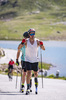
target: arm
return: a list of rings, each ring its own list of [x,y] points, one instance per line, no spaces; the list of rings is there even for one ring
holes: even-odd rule
[[[26,46],[26,42],[24,38],[21,43],[18,47],[17,55],[16,60],[16,65],[19,65],[19,61],[18,61],[20,54],[20,50],[25,44]]]
[[[17,57],[16,59],[18,59],[20,55],[20,50],[25,44],[26,40],[24,38],[19,46],[18,45]]]
[[[18,49],[18,51],[25,45],[21,44],[23,43],[19,44]]]
[[[45,46],[44,45],[40,45],[41,49],[44,50],[45,50]]]
[[[18,61],[20,54],[20,49],[25,45],[26,47],[27,43],[25,39],[23,39],[21,43],[18,47],[17,55],[16,60],[16,64],[20,65],[19,64],[19,61]]]
[[[16,59],[16,65],[18,66],[19,65],[19,61],[18,61],[20,54],[20,49],[22,46],[22,45],[21,43],[18,47],[18,49]]]
[[[18,47],[18,51],[20,49],[25,45],[26,46],[27,44],[27,40],[25,39],[23,39],[21,43]]]
[[[37,41],[37,45],[40,46],[41,49],[44,50],[45,50],[45,46],[44,46],[42,41]]]
[[[19,59],[20,53],[20,49],[18,47],[17,55],[16,59]]]

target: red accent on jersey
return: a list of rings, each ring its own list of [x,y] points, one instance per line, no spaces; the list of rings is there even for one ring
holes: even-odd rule
[[[39,45],[43,45],[43,42],[42,41],[38,42],[41,44]]]
[[[23,38],[22,43],[25,43],[26,40],[24,39]]]
[[[9,61],[9,64],[12,65],[14,64],[14,61]]]

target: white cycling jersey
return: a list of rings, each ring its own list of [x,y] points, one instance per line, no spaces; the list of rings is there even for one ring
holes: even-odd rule
[[[31,45],[29,38],[27,41],[27,47],[25,49],[25,61],[32,63],[37,62],[39,61],[38,54],[38,48],[37,43],[37,39],[34,39],[34,43],[32,44]]]

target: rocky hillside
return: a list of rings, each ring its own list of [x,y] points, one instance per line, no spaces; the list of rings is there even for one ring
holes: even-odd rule
[[[49,10],[53,10],[53,9],[57,10],[57,8],[61,7],[65,7],[66,5],[66,0],[0,0],[0,19],[7,18],[11,18],[17,16],[23,15],[24,14],[25,16],[26,12],[38,11],[42,11],[40,12],[44,11],[42,12]]]
[[[43,40],[62,40],[66,41],[66,0],[0,0],[0,40],[22,40],[23,36],[23,33],[29,29],[30,28],[35,28],[36,32],[36,37]]]
[[[3,49],[1,47],[0,50],[0,58],[6,55],[5,54],[5,53]]]

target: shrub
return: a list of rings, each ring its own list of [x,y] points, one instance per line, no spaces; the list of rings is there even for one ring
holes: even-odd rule
[[[8,69],[6,69],[5,72],[6,74],[8,71]]]
[[[54,74],[52,74],[47,77],[49,78],[55,78]]]

